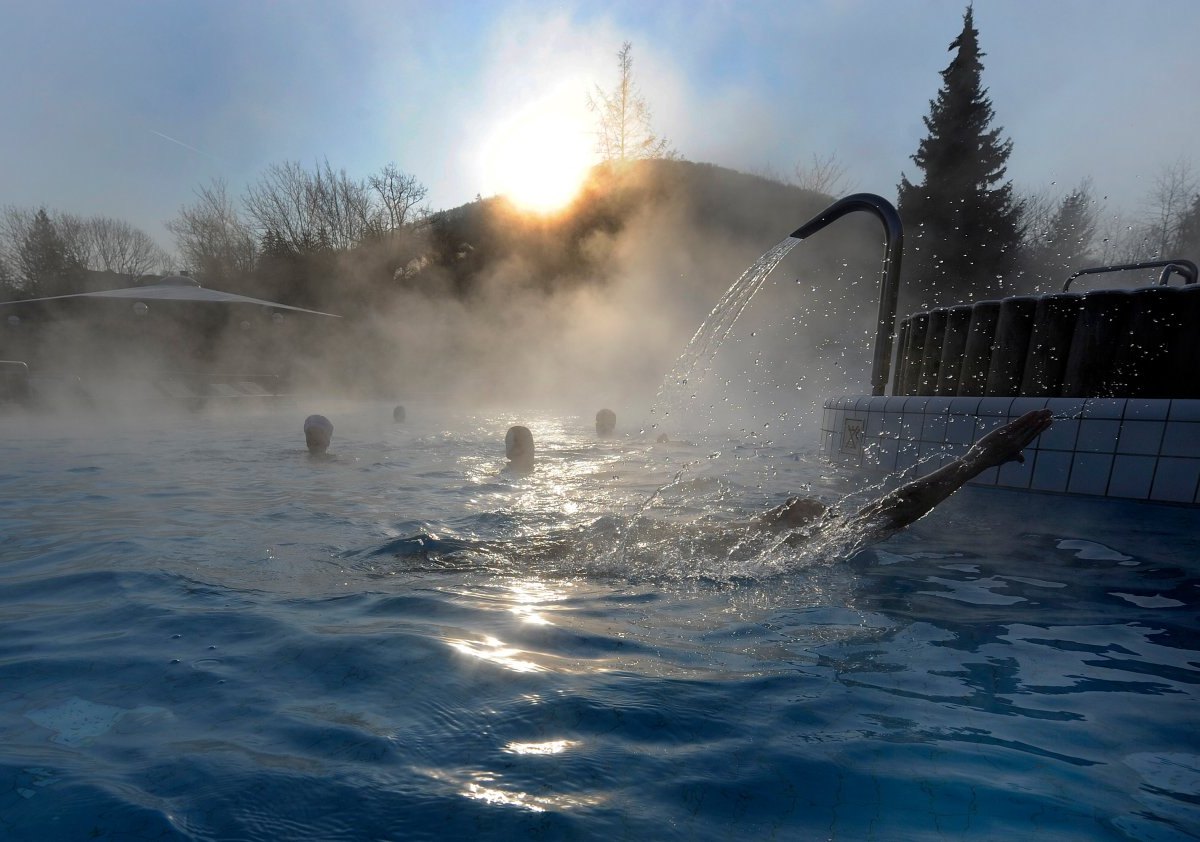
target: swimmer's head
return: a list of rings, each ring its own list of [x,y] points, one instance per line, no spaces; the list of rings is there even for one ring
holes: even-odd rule
[[[609,409],[601,409],[596,414],[596,432],[599,437],[607,437],[612,435],[615,429],[616,417],[615,413]]]
[[[532,468],[534,456],[534,443],[532,434],[527,427],[517,425],[510,428],[507,432],[505,441],[506,455],[514,467],[523,468]]]
[[[406,413],[405,408],[401,405],[397,405],[393,411],[393,420],[396,422],[403,422],[406,418]]]
[[[787,528],[797,528],[811,524],[822,518],[828,510],[827,506],[819,500],[811,498],[793,497],[787,500],[780,513],[780,526]]]
[[[307,446],[310,453],[315,455],[325,453],[331,441],[333,430],[333,424],[323,415],[311,415],[305,419],[303,427]]]
[[[827,514],[830,509],[818,500],[809,498],[791,497],[785,503],[766,512],[753,520],[753,525],[759,528],[782,531],[801,528],[815,524]]]

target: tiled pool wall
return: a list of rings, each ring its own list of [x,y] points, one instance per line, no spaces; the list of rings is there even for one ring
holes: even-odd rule
[[[915,467],[914,477],[926,474],[964,453],[970,444],[991,430],[1031,410],[1049,407],[1055,418],[1053,426],[1025,451],[1025,463],[1011,462],[978,475],[970,484],[1187,504],[1200,503],[1200,399],[1095,399],[1002,397],[852,396],[826,400],[822,423],[823,456],[835,464],[886,473]]]

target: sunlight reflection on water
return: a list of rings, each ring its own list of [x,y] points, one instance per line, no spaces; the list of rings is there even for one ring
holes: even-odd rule
[[[737,525],[804,486],[829,503],[865,496],[799,444],[719,443],[689,431],[690,445],[657,446],[637,436],[596,441],[589,420],[440,415],[423,427],[421,406],[409,401],[409,424],[392,425],[389,406],[342,408],[330,461],[305,457],[292,411],[106,429],[104,439],[78,439],[54,429],[5,428],[0,440],[0,527],[5,549],[0,572],[0,811],[16,839],[57,822],[65,837],[155,835],[171,838],[665,838],[989,838],[1185,838],[1197,824],[1195,705],[1199,537],[1195,511],[1112,503],[1075,504],[987,490],[968,491],[883,545],[850,556],[755,537]],[[504,473],[503,430],[516,419],[537,432],[538,463],[530,475]],[[718,449],[742,459],[707,460]]]

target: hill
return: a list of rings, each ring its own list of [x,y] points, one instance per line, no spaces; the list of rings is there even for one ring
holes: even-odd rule
[[[468,294],[484,284],[499,265],[515,261],[524,265],[528,285],[546,290],[584,282],[603,282],[613,269],[611,246],[639,228],[656,236],[671,235],[662,242],[696,237],[743,243],[757,255],[830,202],[828,196],[718,166],[675,160],[645,160],[596,166],[573,202],[556,215],[540,215],[521,211],[502,197],[483,199],[430,216],[428,232],[430,249],[420,283],[425,289]]]
[[[691,336],[728,287],[757,258],[830,203],[831,197],[717,166],[680,161],[651,160],[596,167],[573,203],[554,216],[524,213],[502,198],[482,199],[432,215],[424,231],[424,253],[408,267],[389,297],[371,306],[368,318],[354,320],[354,346],[368,340],[379,351],[369,368],[370,390],[392,393],[431,392],[477,401],[635,402],[645,406]],[[861,346],[873,335],[881,238],[876,220],[849,218],[797,249],[743,315],[733,340],[754,334],[755,372],[776,382],[805,380],[811,359],[831,355],[870,358]],[[746,355],[728,354],[718,378],[745,381]],[[368,375],[359,352],[356,376]]]

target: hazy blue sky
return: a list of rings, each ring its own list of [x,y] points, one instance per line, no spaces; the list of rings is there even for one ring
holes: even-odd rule
[[[789,172],[797,162],[835,151],[851,173],[852,187],[891,195],[924,130],[922,123],[965,9],[963,0],[839,0],[538,3],[498,2],[223,2],[102,0],[59,2],[6,0],[0,29],[0,203],[127,219],[172,248],[162,224],[191,201],[194,188],[220,176],[237,195],[271,163],[323,159],[359,178],[392,161],[428,185],[431,208],[451,207],[503,188],[491,150],[499,130],[560,114],[583,146],[591,123],[583,102],[592,84],[612,85],[621,41],[633,41],[636,78],[654,113],[655,125],[686,158],[751,171]],[[1163,165],[1185,158],[1199,165],[1200,109],[1200,1],[1179,0],[978,0],[975,6],[990,91],[999,123],[1015,143],[1009,171],[1019,188],[1069,186],[1088,175],[1112,206],[1134,211]],[[778,233],[786,233],[801,220],[780,220]]]

